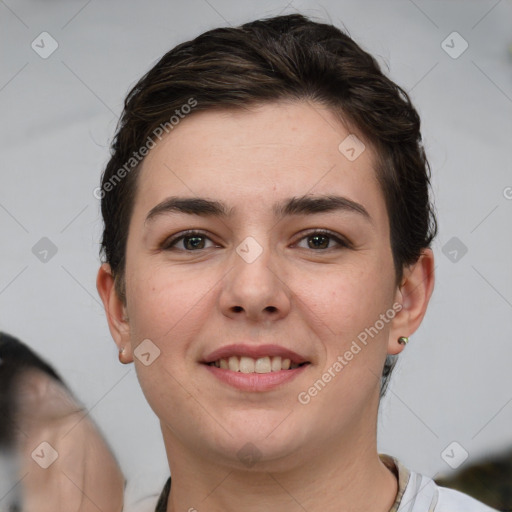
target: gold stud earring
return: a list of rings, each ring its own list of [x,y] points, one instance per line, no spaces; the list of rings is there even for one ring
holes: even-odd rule
[[[408,343],[409,339],[408,337],[402,336],[397,339],[398,343],[401,344],[406,345]]]

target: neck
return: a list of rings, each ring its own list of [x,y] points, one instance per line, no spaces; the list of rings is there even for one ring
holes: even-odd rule
[[[378,512],[388,512],[394,503],[398,488],[396,478],[379,458],[375,439],[365,443],[368,436],[363,432],[349,442],[325,442],[324,446],[316,445],[310,453],[306,448],[300,455],[300,460],[272,463],[259,463],[250,469],[240,469],[231,465],[208,461],[195,455],[174,440],[164,431],[167,453],[171,466],[172,484],[166,512],[189,511],[227,512],[231,511],[260,512],[271,510],[283,510],[317,512],[353,512],[367,510]]]

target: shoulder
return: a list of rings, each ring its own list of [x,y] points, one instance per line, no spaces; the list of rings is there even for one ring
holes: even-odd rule
[[[459,512],[457,511],[466,512],[494,512],[495,510],[471,497],[458,491],[442,487],[438,487],[439,499],[438,503],[439,511],[436,508],[436,512]]]
[[[408,481],[397,512],[496,512],[495,510],[479,501],[465,494],[458,491],[438,486],[432,479],[424,475],[410,471]]]

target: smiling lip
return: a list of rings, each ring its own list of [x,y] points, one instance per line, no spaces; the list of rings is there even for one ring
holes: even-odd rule
[[[242,391],[259,392],[268,391],[288,382],[298,376],[309,366],[309,362],[305,358],[290,350],[276,345],[262,345],[254,346],[242,344],[229,345],[216,350],[204,358],[202,362],[204,367],[208,371],[216,378],[225,383]],[[228,359],[233,356],[242,357],[246,356],[255,359],[280,356],[283,359],[289,359],[292,365],[302,365],[295,368],[264,373],[244,373],[216,367],[210,364],[221,359]]]
[[[294,369],[284,370],[262,374],[254,373],[246,373],[236,372],[207,365],[202,366],[218,379],[225,383],[242,391],[259,392],[268,391],[295,378],[309,366],[307,363]]]

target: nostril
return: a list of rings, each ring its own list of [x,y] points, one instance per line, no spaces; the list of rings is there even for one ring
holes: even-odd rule
[[[274,306],[268,306],[264,308],[264,310],[265,312],[274,313],[278,311],[278,308]],[[243,310],[245,309],[241,306],[233,306],[231,309],[232,311],[237,313],[245,311]]]

